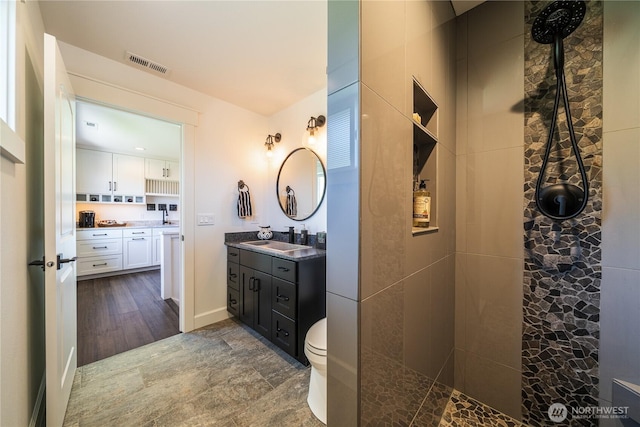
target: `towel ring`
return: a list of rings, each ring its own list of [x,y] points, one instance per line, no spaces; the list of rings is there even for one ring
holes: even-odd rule
[[[246,191],[249,191],[249,187],[245,184],[243,180],[239,180],[238,183],[238,190],[241,191],[245,191],[242,189],[246,188]]]

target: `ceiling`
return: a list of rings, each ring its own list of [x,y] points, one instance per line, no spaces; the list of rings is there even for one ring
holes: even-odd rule
[[[66,43],[116,61],[140,68],[126,59],[128,52],[167,68],[165,75],[146,69],[149,73],[247,109],[267,117],[326,87],[327,43],[327,0],[173,0],[115,1],[41,0],[39,4],[46,31]],[[78,145],[153,157],[176,158],[179,146],[168,142],[179,129],[177,125],[93,104],[79,103],[77,115],[77,139]],[[476,0],[451,0],[457,16],[483,2]],[[146,152],[134,151],[139,146],[146,147]],[[98,128],[86,125],[94,122]]]
[[[64,1],[46,0],[39,3],[46,32],[67,43],[119,62],[124,62],[127,51],[170,69],[165,77],[171,81],[266,116],[269,116],[326,87],[327,43],[327,0],[263,1],[214,0],[200,1],[179,0],[165,1]]]
[[[76,105],[76,140],[79,147],[152,158],[175,160],[179,159],[182,136],[180,125],[88,102],[78,101]]]

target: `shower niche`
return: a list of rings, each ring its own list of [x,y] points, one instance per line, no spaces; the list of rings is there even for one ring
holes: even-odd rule
[[[437,223],[437,153],[438,131],[438,106],[434,100],[414,77],[413,82],[413,166],[412,192],[416,190],[423,179],[426,183],[426,188],[430,193],[430,219],[428,227],[412,227],[413,236],[438,230]]]

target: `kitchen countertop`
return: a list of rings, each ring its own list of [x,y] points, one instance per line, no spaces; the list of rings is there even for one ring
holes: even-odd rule
[[[96,230],[119,229],[123,229],[128,228],[126,229],[137,228],[179,228],[179,223],[162,224],[158,223],[152,224],[154,223],[147,223],[131,222],[127,222],[127,224],[123,226],[97,227],[99,226],[91,228],[87,228],[77,227],[77,231],[84,230]]]
[[[225,245],[236,248],[266,254],[279,258],[294,261],[301,261],[309,259],[324,257],[326,256],[326,250],[310,247],[302,249],[284,252],[280,252],[275,250],[272,250],[258,246],[243,245],[242,242],[225,242]]]

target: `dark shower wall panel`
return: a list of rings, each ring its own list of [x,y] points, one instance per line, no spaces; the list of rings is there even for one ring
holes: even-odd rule
[[[601,265],[601,244],[602,178],[602,2],[587,1],[587,13],[580,27],[565,39],[565,70],[576,136],[586,168],[590,188],[587,208],[573,220],[556,221],[545,217],[537,210],[534,198],[535,188],[551,118],[555,87],[555,80],[550,45],[541,45],[531,39],[531,26],[536,16],[549,2],[526,1],[525,6],[525,184],[524,234],[525,262],[523,297],[522,379],[523,421],[533,426],[549,425],[548,409],[552,403],[562,403],[567,407],[571,425],[597,425],[597,419],[571,419],[572,408],[598,406],[598,365]],[[575,157],[571,149],[564,110],[560,108],[558,131],[555,136],[545,186],[558,182],[569,182],[582,188]]]

